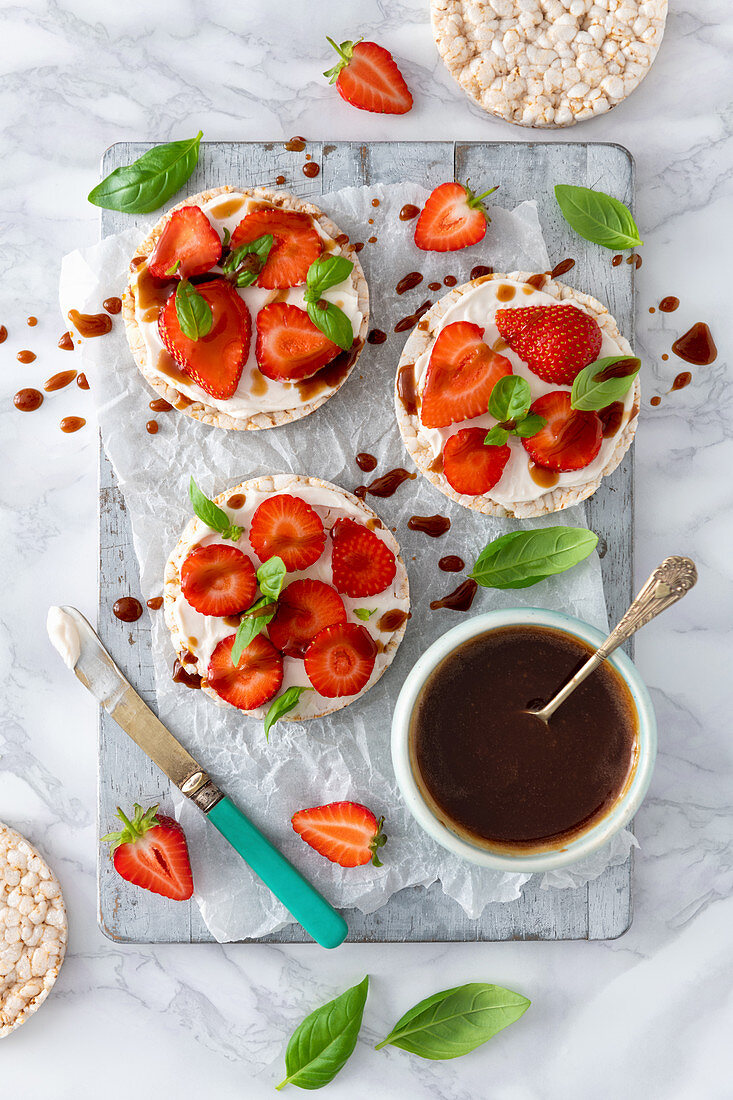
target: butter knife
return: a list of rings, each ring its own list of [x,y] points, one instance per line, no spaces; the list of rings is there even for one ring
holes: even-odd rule
[[[160,721],[133,688],[116,665],[87,620],[77,609],[66,605],[59,610],[68,618],[63,625],[67,633],[75,629],[78,636],[64,653],[51,638],[78,678],[116,722],[181,791],[196,805],[317,943],[326,948],[335,948],[343,942],[348,932],[345,920],[255,826],[237,806],[216,786],[207,773]]]

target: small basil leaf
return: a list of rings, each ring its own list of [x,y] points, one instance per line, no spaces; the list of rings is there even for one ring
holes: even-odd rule
[[[555,196],[564,218],[579,235],[592,242],[610,249],[623,249],[636,247],[642,244],[634,218],[625,204],[605,193],[584,187],[560,184],[554,187]]]
[[[194,138],[153,147],[131,164],[118,167],[103,180],[89,193],[88,202],[103,208],[129,213],[148,213],[158,209],[188,180],[197,164],[202,131]]]
[[[493,388],[489,400],[488,413],[500,422],[519,419],[527,413],[531,403],[531,393],[529,384],[522,376],[508,375],[500,378]]]
[[[236,632],[230,656],[233,665],[236,669],[245,650],[256,636],[264,631],[275,614],[277,604],[271,604],[271,610],[260,614],[252,614],[252,611],[259,610],[255,604],[242,619]]]
[[[262,272],[274,242],[273,234],[264,234],[253,241],[244,244],[231,251],[222,265],[222,270],[239,287],[246,287],[252,285]]]
[[[596,534],[584,528],[558,526],[526,531],[511,532],[495,539],[486,546],[479,556],[470,576],[482,586],[503,589],[529,587],[550,576],[561,573],[582,561],[595,549],[598,539]]]
[[[231,234],[228,228],[224,226],[222,244],[222,248],[224,249],[228,248],[231,238]]]
[[[355,1048],[362,1020],[368,989],[368,975],[363,981],[333,1000],[315,1010],[300,1024],[291,1037],[286,1050],[285,1059],[287,1077],[275,1087],[280,1090],[287,1084],[293,1084],[303,1089],[315,1090],[328,1084],[344,1066]]]
[[[317,302],[307,302],[307,313],[314,325],[330,340],[345,351],[351,348],[354,339],[351,322],[345,313],[332,303],[326,302],[325,307],[320,304],[326,301],[320,298]]]
[[[242,618],[247,617],[254,617],[263,618],[266,624],[270,622],[276,613],[277,607],[277,601],[268,596],[262,596],[251,605],[251,607],[242,613]]]
[[[375,614],[378,609],[376,608],[372,609],[362,608],[354,608],[354,615],[358,618],[363,621],[367,621]]]
[[[176,287],[175,298],[175,305],[178,322],[184,335],[195,342],[206,335],[212,330],[213,319],[211,308],[206,300],[197,292],[192,284],[186,279],[181,279]]]
[[[261,592],[272,599],[277,600],[281,592],[286,573],[286,569],[283,560],[277,556],[272,556],[257,569],[257,579]]]
[[[505,445],[511,433],[506,429],[498,425],[489,430],[484,440],[484,444],[490,446],[501,446]]]
[[[295,708],[303,692],[315,689],[305,686],[292,686],[272,702],[265,716],[264,723],[264,729],[267,741],[269,738],[270,728],[282,717]]]
[[[208,526],[219,533],[224,538],[236,541],[241,537],[242,528],[232,524],[227,514],[211,500],[204,495],[197,485],[192,476],[189,485],[189,494],[194,512],[198,518]]]
[[[306,302],[311,301],[316,302],[324,291],[345,281],[353,270],[354,264],[344,257],[330,254],[317,258],[310,266],[307,274],[305,298]]]
[[[534,414],[530,413],[524,417],[517,423],[512,433],[522,438],[528,438],[533,436],[539,432],[547,423],[546,419],[538,414]]]
[[[389,1034],[375,1049],[380,1049],[387,1045],[396,1046],[426,1059],[443,1060],[455,1058],[469,1053],[520,1018],[532,1003],[520,994],[498,986],[486,983],[470,983],[465,985],[439,992],[418,1003],[401,1018]]]
[[[602,358],[586,366],[576,377],[573,383],[571,394],[571,408],[583,411],[598,411],[619,400],[623,399],[639,373],[641,363],[638,358],[621,355]],[[629,368],[628,373],[612,374],[607,378],[600,377],[607,370],[617,364],[628,364]]]
[[[176,259],[172,265],[165,272],[166,276],[173,277],[177,272],[180,265],[180,259]]]

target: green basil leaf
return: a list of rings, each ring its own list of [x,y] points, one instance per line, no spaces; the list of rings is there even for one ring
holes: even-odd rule
[[[270,234],[264,234],[253,241],[244,244],[231,251],[222,265],[222,269],[227,276],[231,278],[237,287],[246,287],[252,285],[259,276],[264,267],[274,242],[274,236]]]
[[[180,259],[176,259],[172,265],[166,270],[165,274],[170,277],[174,276],[177,272],[180,265]]]
[[[488,413],[500,422],[512,420],[518,420],[526,415],[531,403],[531,393],[529,383],[519,375],[508,375],[500,378],[494,387],[489,398]]]
[[[238,540],[242,534],[242,528],[232,524],[227,514],[211,500],[204,495],[197,485],[192,476],[189,485],[189,494],[194,513],[208,526],[219,533],[225,539]]]
[[[280,1090],[287,1084],[293,1084],[303,1089],[315,1090],[328,1084],[344,1066],[355,1048],[362,1020],[368,989],[368,975],[363,981],[314,1011],[300,1024],[291,1037],[286,1050],[285,1059],[287,1077],[275,1087]]]
[[[643,244],[633,216],[625,204],[605,193],[584,187],[560,184],[554,187],[555,196],[564,218],[579,235],[592,242],[610,249],[620,249],[633,248]]]
[[[505,445],[511,433],[506,429],[498,425],[489,430],[484,440],[484,445],[495,446],[501,446]]]
[[[211,308],[208,303],[187,279],[181,279],[176,287],[175,298],[175,305],[178,322],[184,335],[190,339],[196,341],[207,335],[211,331],[213,320]]]
[[[587,529],[561,526],[557,526],[527,531],[511,532],[495,539],[481,552],[470,575],[482,586],[503,589],[529,587],[550,576],[564,572],[586,558],[596,547],[598,536]]]
[[[641,365],[638,358],[623,355],[602,358],[586,366],[576,377],[573,383],[571,394],[571,408],[583,411],[595,411],[603,409],[612,403],[623,399],[637,376]],[[631,370],[626,374],[598,379],[603,372],[614,365],[628,363]]]
[[[231,234],[228,228],[224,226],[223,233],[222,244],[222,248],[224,249],[228,248],[231,238]]]
[[[279,598],[282,588],[286,573],[286,569],[283,560],[277,556],[272,556],[258,568],[256,575],[260,589],[264,595],[268,596],[275,600]]]
[[[315,690],[307,686],[292,686],[272,702],[265,716],[264,723],[264,729],[267,741],[269,738],[269,733],[272,726],[282,717],[295,708],[303,692]]]
[[[505,988],[487,983],[470,983],[440,992],[418,1003],[401,1018],[389,1034],[375,1049],[380,1049],[387,1045],[396,1046],[426,1059],[443,1060],[459,1057],[469,1053],[520,1018],[532,1003],[521,995]]]
[[[372,609],[362,608],[355,608],[354,613],[356,617],[363,621],[367,621],[375,614],[378,609],[376,608]]]
[[[305,298],[306,302],[317,301],[324,291],[343,282],[347,279],[354,267],[353,263],[344,257],[331,254],[319,256],[311,265],[307,273]]]
[[[255,617],[264,619],[265,624],[269,623],[274,617],[277,610],[277,601],[268,596],[262,596],[253,603],[249,609],[242,613],[242,618],[247,617]]]
[[[272,611],[257,615],[249,613],[255,609],[256,605],[241,620],[235,635],[235,639],[230,655],[232,664],[236,669],[245,650],[257,635],[263,632],[274,616],[276,609],[276,604],[272,604]]]
[[[546,419],[538,414],[531,413],[522,418],[517,424],[512,433],[522,438],[528,438],[538,433],[547,423]]]
[[[351,322],[343,311],[332,303],[327,302],[324,307],[320,303],[326,301],[320,298],[317,302],[307,302],[306,306],[308,315],[315,326],[334,343],[344,350],[348,350],[352,346],[354,337]]]
[[[188,180],[197,164],[202,131],[196,137],[157,146],[149,150],[130,165],[118,167],[89,193],[88,201],[100,207],[127,213],[148,213],[159,209]]]

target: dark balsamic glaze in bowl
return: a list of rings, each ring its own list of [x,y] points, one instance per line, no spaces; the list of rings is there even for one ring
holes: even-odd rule
[[[548,627],[521,625],[488,631],[456,648],[432,672],[419,694],[410,723],[410,754],[416,782],[431,809],[453,832],[484,848],[524,854],[558,848],[596,824],[609,812],[633,775],[637,754],[638,721],[631,693],[617,671],[607,662],[594,672],[555,713],[547,725],[525,712],[529,702],[547,701],[590,655],[592,649],[574,636]]]

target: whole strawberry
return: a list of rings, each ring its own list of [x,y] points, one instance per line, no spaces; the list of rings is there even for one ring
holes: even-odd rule
[[[528,366],[532,372],[545,381],[554,384],[570,385],[583,368],[598,358],[602,342],[602,333],[596,321],[585,312],[572,305],[551,305],[497,310],[495,320],[499,333],[509,346]]]
[[[185,834],[177,821],[169,817],[157,814],[157,805],[145,810],[136,802],[131,821],[118,806],[117,813],[124,825],[120,832],[108,833],[100,839],[113,843],[113,861],[116,870],[125,880],[142,888],[175,900],[186,900],[193,895],[193,882]]]
[[[345,41],[339,44],[329,37],[327,40],[339,55],[339,60],[333,68],[324,73],[331,83],[335,83],[341,97],[350,104],[360,109],[378,113],[404,114],[410,110],[413,104],[413,98],[398,67],[389,51],[373,42],[365,41]]]

